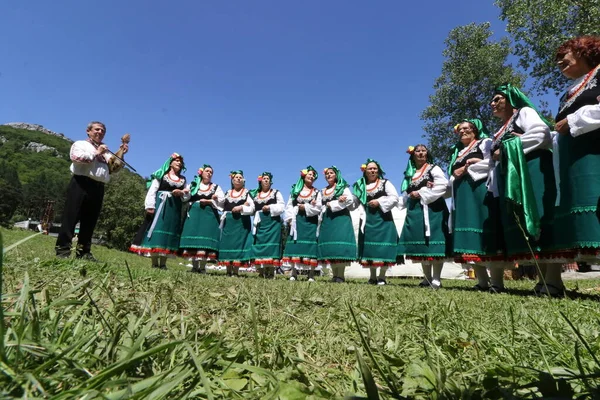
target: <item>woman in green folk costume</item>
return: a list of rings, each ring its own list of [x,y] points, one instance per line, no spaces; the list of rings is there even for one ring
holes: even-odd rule
[[[573,81],[560,100],[559,110],[556,119],[556,133],[554,139],[554,150],[556,175],[559,179],[560,195],[557,203],[555,225],[555,255],[558,262],[582,261],[597,265],[600,254],[600,99],[600,36],[584,36],[571,39],[565,42],[558,48],[555,59],[563,75]]]
[[[195,179],[188,187],[191,197],[180,241],[180,248],[183,256],[192,262],[192,272],[205,273],[207,261],[216,260],[219,247],[220,230],[219,225],[219,210],[222,206],[224,201],[224,194],[220,186],[212,182],[213,168],[205,163],[197,172]]]
[[[488,180],[488,188],[499,200],[499,208],[504,236],[507,258],[510,263],[528,263],[533,259],[528,243],[533,250],[541,268],[540,279],[534,290],[538,294],[559,295],[563,293],[562,281],[560,277],[560,265],[551,264],[549,251],[553,244],[553,225],[556,190],[553,167],[549,124],[541,117],[529,99],[517,87],[507,84],[498,87],[490,104],[493,115],[502,121],[504,125],[494,134],[491,148],[492,160]],[[491,276],[491,290],[498,292],[504,291],[503,275],[497,272]]]
[[[231,171],[229,176],[231,180],[231,189],[225,193],[223,207],[223,213],[221,216],[221,238],[219,250],[219,264],[226,267],[227,275],[232,276],[238,276],[240,266],[247,265],[251,258],[252,235],[251,232],[251,217],[254,212],[254,204],[253,200],[245,186],[245,181],[242,170]]]
[[[450,228],[453,238],[453,250],[455,262],[472,265],[479,282],[474,286],[474,290],[488,291],[490,286],[487,268],[495,268],[498,263],[499,267],[493,273],[503,273],[504,259],[502,252],[503,246],[497,241],[502,239],[502,235],[497,234],[497,230],[500,225],[498,211],[498,202],[491,193],[487,191],[486,180],[488,176],[491,157],[490,151],[492,142],[487,131],[479,119],[462,120],[455,128],[455,132],[459,137],[459,141],[454,147],[454,151],[449,162],[448,173],[450,177],[449,184],[452,194]]]
[[[398,240],[398,233],[391,210],[398,205],[398,195],[396,189],[392,183],[384,178],[385,172],[377,161],[368,158],[366,162],[360,166],[364,176],[353,185],[354,194],[361,205],[361,224],[358,242],[358,254],[359,262],[366,268],[370,268],[370,275],[369,284],[385,285],[387,282],[385,277],[388,267],[396,264],[398,260],[397,252]],[[378,276],[376,270],[380,268]]]
[[[253,223],[254,239],[251,258],[260,276],[270,278],[275,278],[275,269],[281,265],[281,236],[282,220],[281,216],[285,209],[285,203],[283,197],[279,191],[272,188],[273,180],[273,175],[269,172],[264,171],[258,178],[259,183],[258,188],[250,191],[250,195],[253,199],[254,203],[255,211]]]
[[[329,266],[333,273],[332,282],[344,283],[344,271],[347,264],[357,259],[357,248],[353,225],[350,212],[355,203],[355,199],[346,181],[342,177],[338,167],[332,166],[324,169],[324,173],[328,186],[322,190],[322,209],[320,217],[321,221],[319,229],[318,246],[320,264]]]
[[[451,244],[448,226],[449,212],[444,199],[447,189],[448,181],[440,167],[434,164],[426,145],[420,144],[415,146],[410,146],[407,151],[410,155],[405,172],[405,178],[402,185],[402,192],[406,194],[401,199],[401,205],[407,208],[406,217],[399,242],[398,253],[404,254],[406,258],[422,263],[424,279],[419,286],[438,289],[442,286],[441,281],[441,273],[444,261],[448,258],[451,251]]]
[[[148,192],[145,199],[145,219],[133,241],[129,250],[140,255],[150,256],[152,267],[166,269],[166,257],[178,254],[181,228],[181,218],[182,202],[188,201],[190,197],[189,193],[185,188],[186,179],[181,173],[185,168],[182,156],[177,153],[173,153],[160,169],[152,174]]]
[[[318,177],[318,173],[311,165],[302,171],[296,184],[292,186],[291,194],[286,206],[286,221],[290,226],[290,233],[285,245],[283,262],[290,262],[292,266],[292,275],[289,280],[293,281],[297,279],[299,269],[308,269],[308,282],[314,281],[314,273],[317,266],[318,249],[317,244],[317,228],[322,205],[321,192],[314,187],[314,182]]]

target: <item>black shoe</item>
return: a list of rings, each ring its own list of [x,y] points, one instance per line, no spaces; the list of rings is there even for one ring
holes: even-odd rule
[[[376,279],[372,279],[372,278],[368,280],[368,284],[376,285],[377,284],[377,280]]]
[[[96,259],[91,252],[86,252],[88,253],[80,253],[76,255],[76,259],[93,262],[98,262],[100,261]]]
[[[167,266],[165,265],[160,265],[158,268],[162,270],[167,270]]]
[[[66,259],[70,259],[71,257],[71,252],[69,251],[58,251],[56,252],[56,256],[57,258]]]
[[[484,286],[486,287],[479,285],[481,284],[475,284],[471,289],[475,291],[477,291],[486,292],[490,290],[490,287],[488,286]]]
[[[377,285],[386,285],[387,283],[386,279],[382,278],[379,278],[377,281]]]
[[[339,283],[345,283],[345,279],[341,277],[337,277],[336,280],[337,278],[336,282]]]
[[[506,290],[505,288],[493,285],[491,285],[488,290],[489,290],[489,293],[496,294],[498,294],[506,292]]]

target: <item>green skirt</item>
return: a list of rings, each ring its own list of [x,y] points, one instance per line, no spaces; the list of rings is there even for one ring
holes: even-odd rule
[[[289,261],[297,263],[301,263],[312,266],[317,266],[317,256],[318,252],[316,231],[317,233],[318,220],[317,216],[308,217],[305,215],[298,214],[296,217],[296,222],[297,240],[293,239],[292,235],[288,236],[285,246],[284,253],[284,257],[285,261]]]
[[[474,261],[469,255],[486,256],[497,256],[500,251],[496,232],[498,227],[496,222],[497,208],[497,203],[491,193],[487,191],[486,180],[484,179],[475,182],[468,175],[454,182],[454,211],[452,215],[452,233],[453,251],[458,262]]]
[[[184,257],[192,257],[196,255],[200,252],[205,256],[216,253],[219,248],[219,238],[220,234],[219,223],[219,215],[217,210],[208,205],[202,205],[198,202],[194,202],[190,207],[185,218],[179,246],[182,249]]]
[[[220,264],[238,266],[250,260],[252,243],[251,224],[251,220],[250,216],[228,212],[225,218],[224,225],[222,230],[219,251],[219,260]]]
[[[426,237],[423,209],[419,199],[408,198],[406,217],[400,238],[398,248],[398,254],[403,254],[408,258],[443,258],[448,256],[452,247],[448,230],[448,221],[449,213],[445,201],[441,198],[428,205],[429,210],[430,236]]]
[[[559,251],[576,252],[587,250],[595,253],[600,247],[600,215],[598,206],[600,205],[600,129],[575,138],[569,135],[560,135],[558,140],[560,163],[560,205],[556,209],[554,238],[555,242],[554,248]]]
[[[251,258],[258,262],[273,261],[278,261],[281,257],[281,232],[282,224],[280,216],[273,217],[267,212],[261,212],[261,219],[254,236],[254,242],[252,246]]]
[[[552,158],[552,153],[548,150],[538,150],[526,155],[527,164],[537,207],[541,222],[541,234],[538,240],[530,239],[530,245],[535,253],[539,253],[543,257],[553,246],[553,229],[556,188]],[[519,226],[511,203],[505,197],[505,179],[501,176],[499,180],[499,200],[502,228],[507,255],[513,259],[523,258],[528,259],[532,257],[523,232]],[[519,222],[522,227],[526,226],[523,217],[519,215]]]
[[[327,260],[331,262],[336,260],[351,261],[356,260],[357,256],[357,248],[352,219],[348,210],[344,210],[337,212],[333,212],[329,209],[323,214],[318,241],[318,256],[319,260]]]
[[[373,208],[365,206],[366,216],[364,231],[359,233],[359,242],[358,249],[360,262],[365,266],[374,266],[394,264],[397,258],[398,235],[391,211],[384,214],[379,207]]]
[[[177,254],[179,249],[179,244],[182,221],[182,202],[180,197],[167,196],[164,201],[160,194],[165,193],[161,191],[156,194],[155,212],[157,213],[149,224],[144,228],[143,238],[139,246],[132,245],[130,250],[142,255],[148,255],[152,253],[161,254]]]

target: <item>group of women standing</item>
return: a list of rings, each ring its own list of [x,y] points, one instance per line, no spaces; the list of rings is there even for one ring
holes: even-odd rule
[[[464,119],[454,127],[458,140],[449,157],[448,177],[434,162],[427,147],[421,144],[408,149],[409,157],[400,196],[377,161],[369,159],[360,167],[364,175],[350,188],[337,167],[331,166],[323,170],[327,184],[321,191],[314,187],[319,174],[311,165],[302,171],[285,204],[281,193],[271,187],[274,178],[268,171],[260,175],[258,189],[245,189],[243,171],[231,171],[231,188],[225,192],[211,181],[213,169],[204,164],[191,184],[185,185],[183,158],[176,153],[154,175],[146,201],[146,220],[132,246],[133,251],[152,255],[153,266],[164,267],[166,255],[179,252],[192,260],[194,271],[204,271],[207,260],[218,260],[231,275],[237,275],[239,266],[252,262],[263,275],[270,275],[282,261],[293,264],[291,280],[297,280],[299,270],[306,269],[311,281],[318,265],[328,265],[333,272],[333,282],[344,282],[344,267],[354,259],[371,270],[369,284],[385,284],[386,268],[407,258],[422,264],[424,276],[421,286],[440,288],[443,261],[451,260],[472,265],[479,280],[474,289],[504,292],[503,270],[517,263],[530,263],[535,258],[540,268],[540,280],[534,289],[538,293],[560,296],[564,291],[560,273],[564,262],[598,260],[600,245],[599,199],[600,189],[600,38],[587,36],[566,41],[557,51],[556,60],[563,74],[575,81],[561,100],[555,131],[520,90],[510,84],[499,86],[491,96],[490,108],[503,126],[491,136],[479,119]],[[395,207],[407,209],[403,227],[396,227],[392,213]],[[285,250],[281,252],[281,225],[285,221],[290,227]],[[179,226],[182,202],[190,201],[183,227]],[[361,227],[355,232],[350,212],[357,208]]]

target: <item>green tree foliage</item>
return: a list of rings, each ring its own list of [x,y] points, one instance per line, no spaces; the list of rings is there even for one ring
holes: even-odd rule
[[[65,171],[47,170],[36,171],[36,175],[34,175],[28,183],[23,185],[23,201],[19,207],[19,213],[28,217],[38,220],[42,218],[48,200],[54,201],[54,222],[60,221],[65,203],[66,191],[70,177],[69,170]]]
[[[430,96],[430,105],[421,113],[421,118],[424,122],[425,137],[428,141],[433,155],[440,164],[447,162],[451,146],[457,141],[452,129],[455,124],[466,118],[480,118],[490,130],[497,124],[492,118],[489,102],[492,97],[494,87],[503,83],[510,83],[521,86],[525,78],[516,72],[506,60],[510,52],[509,39],[494,41],[489,38],[493,35],[489,23],[477,24],[473,23],[465,26],[460,26],[451,30],[445,42],[446,47],[442,54],[445,58],[442,67],[442,75],[436,79],[434,85],[435,93]]]
[[[22,188],[16,168],[15,168],[6,161],[0,161],[0,225],[6,226],[10,225],[10,221],[22,199]]]
[[[600,1],[593,0],[496,0],[495,4],[501,9],[501,19],[507,22],[507,31],[515,42],[514,54],[519,58],[519,65],[530,74],[533,79],[533,86],[538,93],[546,93],[551,89],[557,94],[565,89],[565,79],[556,67],[554,60],[556,48],[565,40],[576,36],[588,34],[600,34]]]
[[[144,215],[144,201],[146,193],[145,180],[138,175],[134,174],[127,170],[123,170],[111,176],[111,180],[106,186],[103,208],[101,213],[96,231],[96,236],[101,236],[109,247],[113,247],[122,250],[126,250],[129,246],[140,225],[142,224]]]

